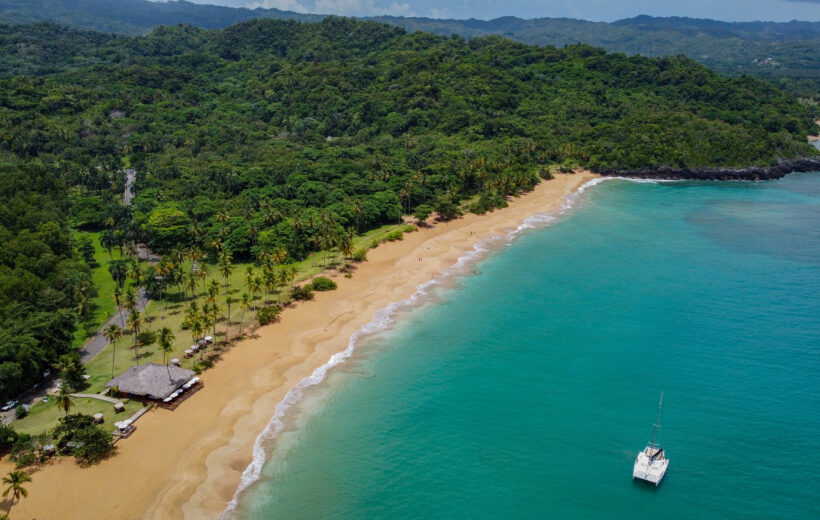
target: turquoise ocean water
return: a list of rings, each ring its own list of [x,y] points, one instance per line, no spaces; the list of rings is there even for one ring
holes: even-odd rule
[[[567,214],[549,227],[525,232],[436,289],[430,302],[401,312],[392,328],[360,340],[353,357],[330,372],[327,381],[309,390],[287,418],[285,431],[267,445],[268,459],[258,480],[241,495],[235,516],[244,519],[594,518],[737,519],[820,518],[820,174],[795,174],[767,183],[639,183],[613,179],[586,190]],[[631,481],[632,461],[649,439],[660,392],[665,391],[662,440],[671,463],[664,483],[657,489]]]

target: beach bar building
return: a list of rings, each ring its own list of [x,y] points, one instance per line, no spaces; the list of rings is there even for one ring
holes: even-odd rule
[[[147,363],[132,367],[107,383],[106,387],[111,389],[119,395],[139,400],[149,400],[158,402],[162,404],[167,404],[185,390],[192,388],[199,380],[193,371],[174,366],[169,366],[153,363]]]

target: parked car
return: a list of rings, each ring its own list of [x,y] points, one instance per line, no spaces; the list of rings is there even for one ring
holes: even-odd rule
[[[0,410],[5,411],[11,410],[13,408],[19,403],[15,400],[11,400],[4,404],[2,408],[0,408]]]
[[[47,395],[43,397],[42,402],[44,403],[48,403],[49,401],[49,395],[48,397]]]

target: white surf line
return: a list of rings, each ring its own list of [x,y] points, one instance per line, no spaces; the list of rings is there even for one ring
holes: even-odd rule
[[[329,371],[351,357],[360,338],[385,330],[395,322],[394,315],[400,310],[417,305],[421,299],[431,295],[429,289],[442,284],[444,279],[461,274],[466,266],[480,259],[492,250],[490,245],[501,240],[509,244],[524,231],[542,227],[555,221],[561,216],[568,212],[584,191],[588,188],[616,177],[598,177],[583,184],[573,193],[564,197],[564,201],[560,209],[554,212],[537,214],[527,218],[516,229],[505,234],[496,235],[480,241],[474,245],[472,249],[461,256],[453,266],[444,270],[441,275],[417,286],[413,295],[406,299],[392,303],[376,312],[373,319],[364,325],[352,335],[347,346],[344,350],[333,355],[326,363],[319,367],[309,376],[300,381],[275,407],[273,417],[254,441],[252,462],[244,470],[238,487],[226,508],[219,516],[219,520],[228,520],[237,508],[240,496],[250,485],[259,480],[267,457],[264,447],[266,441],[276,438],[284,428],[284,416],[291,407],[299,403],[306,390],[321,383],[326,377]]]

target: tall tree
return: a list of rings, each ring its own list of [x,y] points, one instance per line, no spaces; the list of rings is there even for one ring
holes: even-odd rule
[[[75,404],[71,395],[71,392],[67,386],[64,383],[60,388],[58,394],[54,397],[56,406],[64,411],[66,416],[67,416],[70,410]]]
[[[159,336],[158,340],[160,348],[163,352],[164,363],[168,372],[169,380],[172,380],[168,360],[169,355],[173,350],[173,343],[175,338],[173,332],[168,327],[164,327],[159,330]]]
[[[227,309],[226,329],[225,334],[225,339],[226,345],[229,341],[229,329],[231,322],[231,305],[237,301],[229,294],[226,298],[225,301]]]
[[[20,499],[28,496],[28,491],[23,486],[27,483],[31,482],[31,477],[26,473],[22,471],[14,471],[7,474],[7,476],[3,477],[3,484],[7,486],[2,495],[5,499],[10,493],[13,497],[8,510],[9,513],[15,502],[19,503]]]
[[[240,302],[240,307],[242,311],[240,321],[240,327],[239,334],[242,335],[242,329],[244,322],[244,317],[245,311],[251,308],[252,302],[251,296],[246,292],[242,294]]]
[[[119,286],[115,286],[113,294],[114,299],[118,314],[120,314],[121,328],[125,328],[124,316],[122,312],[122,305],[121,301],[122,297],[122,290]]]
[[[223,255],[222,261],[219,268],[220,273],[225,281],[225,285],[227,292],[230,292],[230,277],[233,271],[233,266],[229,255]]]
[[[116,342],[122,337],[123,333],[122,329],[118,326],[113,323],[107,326],[103,333],[103,334],[106,339],[112,346],[112,354],[111,377],[113,378],[114,376],[116,348]]]
[[[140,330],[142,322],[142,317],[140,313],[136,310],[132,310],[128,316],[128,324],[133,334],[134,342],[135,356],[135,360],[139,363],[139,344],[138,337]]]

